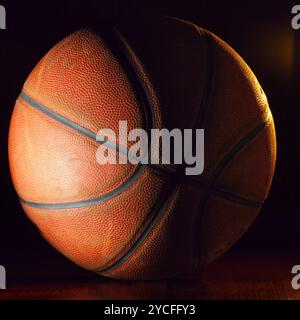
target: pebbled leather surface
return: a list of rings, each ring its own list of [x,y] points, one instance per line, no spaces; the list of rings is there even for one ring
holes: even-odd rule
[[[104,267],[108,264],[111,264],[130,248],[132,244],[147,225],[152,215],[157,213],[152,211],[152,206],[158,199],[164,187],[164,183],[162,179],[154,173],[152,169],[146,168],[138,181],[117,197],[111,200],[98,205],[89,206],[82,208],[77,208],[57,210],[49,210],[33,208],[23,204],[22,205],[25,211],[28,216],[41,232],[44,237],[56,248],[65,255],[78,264],[89,269],[98,269]]]
[[[28,201],[39,202],[50,202],[57,203],[71,201],[78,201],[98,197],[107,193],[118,187],[133,174],[136,169],[136,165],[127,164],[121,165],[108,164],[102,165],[96,161],[96,154],[99,144],[83,136],[75,131],[63,125],[34,109],[23,100],[19,98],[13,113],[12,120],[14,126],[10,131],[10,154],[11,172],[15,187],[20,197]]]
[[[137,96],[129,81],[125,71],[101,38],[91,31],[84,29],[70,35],[59,43],[46,54],[30,74],[24,85],[24,91],[40,102],[69,119],[78,123],[96,133],[103,128],[110,128],[118,133],[118,120],[128,120],[128,130],[144,127],[141,108],[137,100]]]

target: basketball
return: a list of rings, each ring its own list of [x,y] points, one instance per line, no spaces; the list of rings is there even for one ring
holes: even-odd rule
[[[254,74],[243,60],[229,45],[212,33],[191,23],[174,18],[164,17],[127,24],[121,21],[117,24],[79,30],[69,35],[51,49],[35,67],[27,79],[16,102],[11,120],[9,134],[9,160],[12,179],[21,204],[27,216],[37,227],[44,238],[61,253],[80,266],[108,277],[123,279],[160,279],[193,275],[204,264],[211,262],[229,249],[245,233],[256,217],[268,194],[274,171],[276,155],[276,142],[274,124],[266,96]],[[185,176],[180,165],[150,165],[138,163],[101,164],[96,161],[96,153],[99,146],[97,135],[105,127],[117,132],[120,121],[127,121],[128,130],[142,128],[147,131],[151,129],[204,129],[204,169],[201,175]],[[116,143],[122,146],[122,137],[117,135]]]

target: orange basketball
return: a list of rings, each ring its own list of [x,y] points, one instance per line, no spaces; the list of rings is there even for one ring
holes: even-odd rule
[[[150,21],[145,20],[137,25],[122,23],[114,27],[106,26],[93,31],[86,29],[80,30],[63,39],[42,58],[27,79],[13,111],[9,135],[9,159],[12,178],[24,211],[51,245],[80,266],[110,277],[136,279],[155,279],[192,274],[202,264],[214,259],[233,245],[253,221],[268,193],[274,169],[276,148],[274,126],[266,97],[253,73],[237,53],[215,35],[188,22],[166,17]],[[117,131],[119,120],[127,120],[129,129],[140,128],[147,130],[151,128],[203,128],[205,132],[205,168],[202,175],[191,177],[183,176],[179,166],[175,171],[166,166],[155,166],[139,164],[98,164],[95,154],[99,144],[96,140],[96,133],[103,128],[111,128]]]

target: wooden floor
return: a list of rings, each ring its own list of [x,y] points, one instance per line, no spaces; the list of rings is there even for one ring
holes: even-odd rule
[[[256,254],[232,255],[228,254],[207,267],[201,276],[196,279],[186,280],[150,281],[117,281],[92,275],[84,278],[62,278],[58,277],[50,280],[46,278],[35,278],[14,280],[7,284],[8,288],[0,291],[0,299],[278,299],[283,300],[300,299],[300,290],[294,290],[291,285],[292,276],[291,271],[293,265],[300,264],[300,254]]]

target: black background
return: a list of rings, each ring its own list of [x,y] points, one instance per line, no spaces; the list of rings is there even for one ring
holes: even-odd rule
[[[40,236],[23,212],[20,206],[10,178],[7,156],[7,140],[10,116],[16,99],[28,74],[39,60],[55,43],[74,30],[87,25],[94,20],[115,20],[125,16],[132,20],[138,15],[165,14],[189,20],[217,34],[233,47],[248,63],[258,78],[268,97],[277,130],[278,154],[277,166],[270,194],[257,219],[247,233],[230,252],[263,251],[270,252],[297,251],[300,244],[300,217],[298,188],[299,182],[299,122],[300,92],[299,88],[300,74],[300,32],[291,29],[291,10],[293,3],[282,0],[277,3],[273,1],[174,1],[85,1],[81,2],[67,1],[57,3],[44,1],[35,2],[0,1],[7,9],[7,30],[0,30],[0,129],[1,149],[0,182],[1,186],[0,229],[0,264],[5,265],[9,273],[19,277],[30,274],[51,276],[52,275],[88,274],[88,272],[80,269],[57,252]]]

